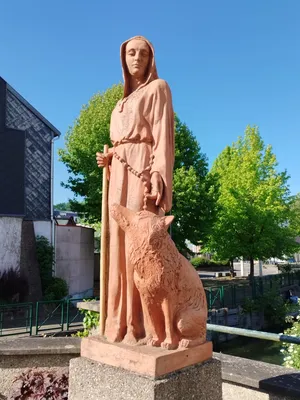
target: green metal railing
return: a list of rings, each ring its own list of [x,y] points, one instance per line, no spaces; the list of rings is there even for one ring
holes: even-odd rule
[[[85,299],[66,299],[68,300],[46,301],[40,301],[36,303],[8,304],[0,305],[0,336],[7,336],[24,334],[29,335],[52,331],[63,331],[77,328],[82,326],[83,314],[76,308],[76,303]],[[254,299],[262,295],[276,284],[279,288],[296,284],[300,286],[300,272],[295,273],[284,273],[276,275],[261,277],[255,277],[251,283],[248,280],[247,284],[236,284],[224,285],[216,287],[205,288],[207,299],[208,308],[212,310],[226,307],[231,308],[235,308],[243,305],[245,298],[250,298]]]
[[[23,334],[27,334],[32,335],[32,327],[33,307],[33,303],[21,303],[19,304],[6,304],[0,305],[0,336],[10,336]]]
[[[58,301],[54,301],[50,300],[51,301],[40,301],[36,303],[35,328],[35,333],[37,336],[39,332],[42,332],[58,330],[63,331],[64,329],[64,322],[65,300]],[[41,311],[44,314],[42,321],[41,319]]]
[[[272,333],[261,331],[238,328],[228,326],[211,324],[207,324],[207,330],[210,331],[216,332],[236,335],[249,337],[273,341],[283,342],[296,344],[300,345],[300,337]]]
[[[0,336],[27,335],[38,335],[47,332],[67,331],[82,327],[82,323],[84,316],[76,306],[76,303],[85,300],[91,300],[91,298],[86,299],[80,298],[82,299],[75,299],[40,301],[33,303],[5,304],[0,305]]]
[[[205,288],[207,300],[208,308],[213,309],[228,307],[234,308],[243,304],[245,298],[250,298],[255,299],[260,296],[262,296],[276,285],[280,288],[295,285],[300,285],[300,272],[294,273],[284,273],[277,275],[258,277],[253,278],[251,282],[247,281],[248,284],[234,284]]]

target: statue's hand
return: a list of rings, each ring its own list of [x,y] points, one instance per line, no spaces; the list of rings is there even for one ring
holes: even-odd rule
[[[97,164],[99,168],[101,167],[105,167],[108,163],[108,158],[105,154],[97,152],[96,154],[96,158]]]
[[[151,190],[150,194],[147,195],[148,199],[155,200],[156,207],[157,205],[158,207],[161,200],[163,192],[163,181],[159,173],[157,172],[153,172],[151,176],[150,183],[151,181]]]

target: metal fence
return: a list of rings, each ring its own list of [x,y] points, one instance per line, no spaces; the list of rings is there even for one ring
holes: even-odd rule
[[[37,335],[51,332],[68,331],[84,327],[83,326],[83,320],[84,316],[77,307],[77,303],[84,300],[91,300],[91,298],[87,299],[75,299],[40,301],[36,303],[4,304],[0,306],[0,336],[27,335]]]
[[[83,327],[82,323],[84,316],[76,307],[76,303],[85,299],[67,299],[65,300],[41,301],[34,303],[8,304],[0,305],[0,336],[23,335],[38,335],[48,332],[67,331]],[[244,284],[232,284],[215,287],[205,288],[207,298],[207,302],[209,310],[223,308],[235,308],[243,305],[246,298],[255,299],[263,295],[275,286],[279,288],[295,285],[300,285],[300,272],[294,273],[284,273],[276,275],[260,277],[256,277]]]
[[[245,298],[255,299],[263,295],[275,287],[281,288],[296,285],[300,285],[300,272],[295,273],[284,273],[276,275],[271,275],[253,278],[251,282],[246,280],[244,284],[232,284],[206,288],[205,289],[207,300],[208,308],[212,309],[225,308],[223,307],[234,308],[243,305]]]

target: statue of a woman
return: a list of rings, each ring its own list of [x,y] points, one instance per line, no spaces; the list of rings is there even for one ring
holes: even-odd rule
[[[172,179],[174,159],[174,116],[171,93],[168,84],[163,80],[158,78],[155,62],[153,45],[141,35],[128,40],[121,45],[121,59],[124,81],[124,96],[117,104],[111,115],[110,136],[113,146],[106,157],[103,153],[97,153],[96,159],[99,167],[110,164],[109,198],[108,205],[118,203],[134,211],[139,211],[146,209],[156,214],[167,212],[171,209],[172,201]],[[145,335],[140,297],[133,281],[133,268],[129,261],[129,256],[124,233],[111,217],[109,223],[109,236],[110,240],[109,255],[109,274],[107,315],[105,335],[109,341],[117,342],[123,341],[129,344],[134,344]]]

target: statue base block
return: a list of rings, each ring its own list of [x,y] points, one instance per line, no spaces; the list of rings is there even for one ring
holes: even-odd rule
[[[147,375],[155,378],[175,371],[183,368],[192,365],[206,361],[212,358],[212,342],[207,342],[192,348],[182,348],[174,350],[167,350],[160,347],[145,346],[131,346],[120,343],[110,343],[100,336],[94,336],[82,339],[81,348],[81,356],[95,361],[116,367],[119,367],[143,375]]]
[[[222,400],[222,392],[221,364],[218,360],[212,359],[211,342],[189,349],[184,349],[169,351],[159,348],[154,348],[146,346],[127,346],[123,344],[111,344],[98,337],[90,337],[82,341],[81,357],[71,360],[70,365],[69,388],[69,400],[80,400],[84,399],[95,400],[180,400],[200,399],[205,400]]]

